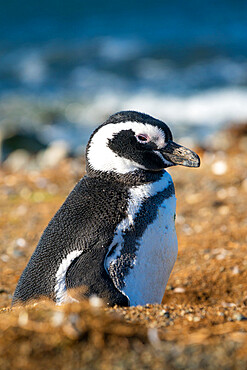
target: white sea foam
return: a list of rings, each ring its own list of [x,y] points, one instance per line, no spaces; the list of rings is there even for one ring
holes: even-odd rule
[[[7,97],[0,102],[0,125],[7,133],[9,129],[8,122],[13,122],[13,126],[18,127],[34,128],[44,142],[49,144],[55,140],[66,140],[70,150],[76,153],[81,151],[82,146],[86,145],[91,131],[115,112],[123,110],[135,110],[147,113],[166,122],[171,128],[177,138],[186,137],[194,141],[198,140],[202,142],[211,134],[224,126],[234,122],[247,122],[247,88],[230,88],[214,89],[186,96],[159,94],[151,90],[130,93],[124,92],[115,93],[111,90],[104,90],[96,94],[91,100],[80,94],[69,100],[65,95],[60,100],[43,98],[39,103],[39,110],[35,100],[27,96],[17,96]],[[62,118],[64,115],[64,124],[42,125],[41,114],[50,111],[57,112]]]
[[[217,128],[224,123],[247,120],[247,60],[243,58],[241,60],[216,56],[205,60],[195,59],[188,64],[184,63],[177,64],[165,54],[160,59],[148,53],[148,45],[139,40],[134,40],[104,37],[92,45],[91,42],[70,46],[52,45],[41,48],[26,47],[4,54],[0,61],[0,72],[6,78],[2,80],[0,107],[0,129],[4,128],[8,134],[10,121],[12,131],[18,127],[39,130],[45,124],[44,117],[55,117],[56,123],[48,128],[56,132],[47,135],[51,140],[66,137],[73,148],[76,144],[70,139],[75,133],[74,127],[86,129],[85,140],[88,132],[111,114],[121,110],[132,109],[148,113],[167,122],[175,127],[183,126],[185,133],[187,126],[196,125]],[[59,67],[63,72],[60,78],[53,66],[54,57],[56,61],[58,50],[61,55]],[[74,55],[80,54],[82,48],[85,55],[92,55],[82,63],[79,57],[78,62],[74,64],[75,60]],[[42,94],[30,93],[29,87],[42,87]],[[13,87],[11,91],[5,89],[5,83],[11,76]],[[63,123],[68,126],[68,122],[74,125],[64,130]],[[69,70],[67,65],[71,57],[72,62]],[[69,130],[74,133],[69,135]]]
[[[247,89],[241,88],[227,88],[225,89],[214,89],[196,94],[187,96],[175,96],[155,93],[151,91],[145,91],[130,95],[128,94],[115,94],[111,92],[105,92],[97,95],[92,103],[81,109],[81,116],[77,116],[77,122],[84,123],[84,113],[86,113],[87,118],[91,117],[91,123],[102,122],[102,117],[106,117],[113,112],[130,109],[141,111],[152,115],[169,123],[187,125],[206,125],[219,126],[225,123],[247,120]]]

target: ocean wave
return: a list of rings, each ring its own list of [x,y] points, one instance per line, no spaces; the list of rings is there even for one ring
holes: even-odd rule
[[[193,136],[195,140],[203,141],[209,134],[232,122],[242,122],[247,120],[247,89],[241,88],[228,88],[226,89],[214,89],[185,96],[162,94],[156,92],[145,90],[130,94],[124,93],[115,93],[110,90],[103,91],[91,98],[84,95],[71,97],[63,96],[54,98],[45,95],[38,100],[33,97],[23,95],[7,96],[0,101],[0,124],[5,136],[19,130],[35,131],[48,144],[54,140],[59,139],[66,140],[76,151],[81,144],[85,144],[91,131],[99,124],[103,122],[109,115],[122,110],[135,110],[147,113],[167,122],[173,129],[177,137],[186,136]]]
[[[102,118],[108,116],[110,113],[122,110],[136,110],[148,113],[168,122],[173,122],[179,125],[208,125],[217,126],[234,121],[242,121],[247,120],[247,89],[241,88],[227,88],[225,89],[215,89],[186,96],[175,96],[163,94],[158,94],[151,91],[143,91],[133,94],[117,94],[107,91],[101,93],[94,97],[93,101],[87,105],[80,104],[79,102],[72,104],[67,111],[67,118],[81,124],[86,120],[91,123],[100,122]]]

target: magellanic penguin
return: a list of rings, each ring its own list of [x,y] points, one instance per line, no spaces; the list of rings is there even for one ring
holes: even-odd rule
[[[143,305],[149,303],[161,303],[167,282],[177,257],[177,240],[175,228],[176,201],[173,181],[165,168],[176,165],[197,167],[201,164],[198,155],[188,149],[173,142],[172,133],[165,123],[148,115],[132,111],[123,111],[113,115],[92,133],[86,149],[86,175],[77,184],[46,228],[32,256],[20,278],[13,297],[13,304],[30,302],[41,297],[47,297],[59,304],[96,295],[104,300],[109,305]]]

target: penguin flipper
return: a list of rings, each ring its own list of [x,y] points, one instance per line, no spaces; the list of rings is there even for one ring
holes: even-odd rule
[[[102,253],[102,263],[99,263],[99,251],[96,252],[92,250],[90,251],[84,252],[79,256],[73,260],[66,273],[65,283],[69,295],[70,295],[69,290],[71,290],[73,296],[76,300],[80,300],[95,295],[104,300],[107,305],[112,306],[116,305],[123,306],[129,306],[129,299],[116,288],[112,280],[105,270],[103,260],[104,255]],[[86,270],[88,274],[84,274]]]

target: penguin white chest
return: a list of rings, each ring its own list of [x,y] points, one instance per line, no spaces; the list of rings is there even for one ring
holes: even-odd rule
[[[158,210],[157,217],[146,229],[141,239],[137,242],[140,244],[133,262],[133,266],[129,271],[124,280],[124,286],[122,289],[123,293],[128,296],[131,305],[144,305],[148,303],[161,303],[169,277],[176,260],[178,247],[174,221],[175,207],[176,202],[175,197],[171,197],[163,202]]]
[[[130,305],[144,305],[148,303],[161,303],[169,277],[177,257],[177,241],[175,225],[176,201],[173,184],[170,175],[166,172],[159,182],[146,185],[142,185],[132,190],[132,197],[129,204],[128,217],[119,225],[112,243],[112,248],[116,248],[109,255],[106,260],[106,267],[116,287],[129,298]]]

